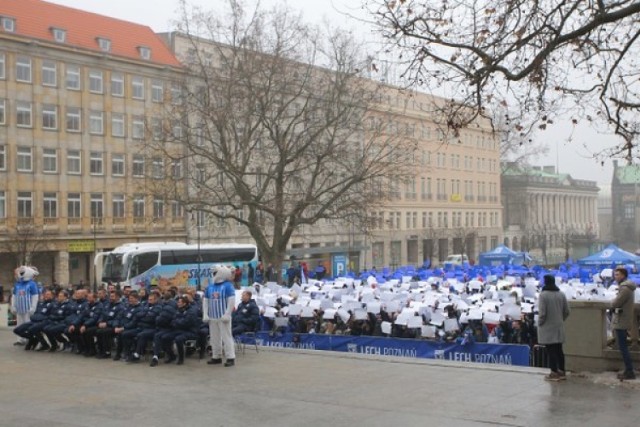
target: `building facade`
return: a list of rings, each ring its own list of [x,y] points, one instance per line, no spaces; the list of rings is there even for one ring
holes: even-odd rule
[[[597,200],[599,189],[596,182],[592,181],[574,179],[570,175],[556,173],[554,166],[536,167],[520,167],[514,164],[505,164],[502,176],[502,193],[504,226],[505,232],[504,243],[513,249],[530,252],[540,262],[549,264],[563,262],[570,257],[576,258],[586,256],[598,238],[599,228],[597,213]]]
[[[614,168],[611,186],[611,211],[613,223],[612,228],[612,233],[613,241],[624,249],[634,253],[640,248],[640,165],[635,164],[619,165],[617,161],[614,161]]]
[[[500,197],[500,155],[499,144],[488,123],[474,123],[454,137],[438,127],[429,112],[435,99],[427,95],[390,86],[383,85],[378,109],[393,117],[389,126],[400,137],[412,138],[419,144],[414,164],[418,173],[404,184],[397,186],[393,192],[391,203],[361,207],[369,212],[368,230],[365,234],[357,225],[332,220],[322,221],[312,226],[301,226],[289,241],[288,254],[311,264],[322,262],[335,273],[340,273],[340,268],[348,268],[356,271],[368,268],[395,267],[409,264],[421,266],[426,259],[434,265],[443,262],[449,254],[463,253],[476,260],[479,253],[491,249],[502,241],[502,213]],[[223,222],[212,220],[198,228],[191,220],[190,241],[232,241],[245,242],[251,239],[246,229],[231,221]],[[162,35],[177,57],[187,62],[194,54],[193,40],[177,32]],[[205,40],[199,40],[200,45],[210,43]]]
[[[179,208],[161,200],[149,200],[142,190],[148,168],[164,168],[163,159],[151,163],[140,150],[139,142],[148,136],[146,123],[170,96],[173,80],[182,73],[180,64],[158,36],[147,27],[37,0],[0,0],[0,283],[11,283],[13,268],[27,261],[40,269],[40,280],[45,283],[92,283],[93,256],[96,251],[146,239],[184,241],[186,237],[185,215]]]

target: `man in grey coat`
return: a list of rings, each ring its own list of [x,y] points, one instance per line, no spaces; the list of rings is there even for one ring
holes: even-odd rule
[[[544,275],[544,286],[540,295],[538,303],[539,316],[538,317],[538,342],[546,346],[549,358],[549,365],[551,372],[544,378],[549,381],[560,381],[566,379],[565,368],[565,360],[562,345],[565,340],[564,322],[570,314],[568,303],[565,295],[560,291],[555,282],[555,277],[551,275]]]
[[[612,301],[611,306],[613,312],[612,325],[618,345],[621,354],[625,365],[625,371],[617,375],[620,380],[629,379],[635,379],[635,375],[627,343],[627,331],[633,327],[634,302],[634,293],[637,285],[628,279],[628,272],[626,268],[619,267],[614,270],[614,279],[618,285],[618,293],[615,299]]]

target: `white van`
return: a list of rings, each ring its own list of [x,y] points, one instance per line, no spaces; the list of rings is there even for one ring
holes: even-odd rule
[[[457,254],[452,254],[454,255],[449,255],[445,261],[445,264],[462,265],[469,262],[467,255]]]

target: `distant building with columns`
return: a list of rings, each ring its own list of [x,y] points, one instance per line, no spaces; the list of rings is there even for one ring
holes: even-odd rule
[[[540,262],[552,264],[562,262],[569,257],[575,258],[586,256],[594,247],[599,235],[599,227],[597,213],[597,201],[599,189],[595,181],[582,180],[573,178],[569,175],[557,173],[554,166],[528,167],[508,163],[503,165],[502,182],[501,186],[503,206],[504,243],[515,250],[529,251]]]
[[[640,206],[640,165],[635,164],[629,165],[619,166],[617,161],[614,161],[614,169],[611,187],[612,218],[613,222],[612,229],[613,238],[614,242],[626,250],[634,252],[640,248],[640,214],[639,210]]]

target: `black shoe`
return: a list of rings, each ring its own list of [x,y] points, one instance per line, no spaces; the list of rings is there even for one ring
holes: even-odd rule
[[[172,363],[177,360],[177,357],[174,355],[170,355],[165,359],[165,363],[167,364]]]
[[[235,365],[235,359],[227,359],[225,363],[224,364],[225,367],[231,367]]]
[[[176,363],[178,365],[183,365],[184,363],[184,359],[180,358],[179,358]]]
[[[98,359],[106,359],[110,357],[110,356],[104,353],[98,353],[95,357]]]
[[[41,345],[36,351],[40,352],[49,351],[51,347],[47,344],[48,345]]]
[[[150,367],[156,367],[158,364],[158,358],[154,356],[151,361],[150,363]]]
[[[624,371],[624,372],[617,375],[618,379],[622,381],[623,380],[632,380],[636,379],[635,373],[632,371]]]
[[[24,350],[26,351],[30,351],[30,350],[34,349],[38,342],[30,339],[25,346]]]
[[[213,358],[208,361],[207,360],[207,364],[212,365],[220,364],[222,363],[222,359],[217,359]]]
[[[113,361],[119,361],[121,358],[121,354],[118,353],[113,356]]]
[[[52,344],[50,348],[47,350],[50,352],[56,352],[58,350],[58,346],[57,343],[53,343],[55,344]]]

